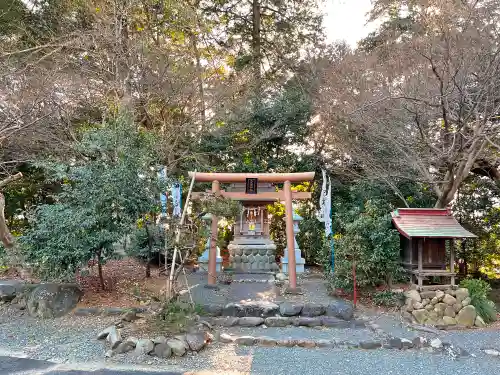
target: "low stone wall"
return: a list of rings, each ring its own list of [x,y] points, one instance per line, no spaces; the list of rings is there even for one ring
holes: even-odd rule
[[[403,318],[408,321],[416,323],[440,327],[451,327],[455,326],[468,327],[476,326],[481,327],[486,326],[483,320],[476,312],[475,306],[470,305],[471,301],[468,290],[464,288],[454,288],[456,289],[438,290],[434,291],[426,290],[422,291],[412,290],[405,292],[406,302],[401,310]]]

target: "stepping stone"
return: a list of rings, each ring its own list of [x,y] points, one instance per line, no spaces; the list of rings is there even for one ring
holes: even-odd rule
[[[334,317],[324,316],[326,317],[321,317],[321,323],[323,326],[337,328],[346,328],[350,327],[351,323],[347,321]]]
[[[269,317],[265,319],[265,324],[270,327],[285,327],[291,324],[292,323],[290,319],[286,317]]]
[[[301,312],[303,308],[303,304],[298,304],[287,302],[285,302],[280,305],[280,314],[283,316],[287,317],[300,315]]]
[[[248,327],[254,327],[260,325],[264,323],[264,319],[260,317],[241,317],[243,318],[239,318],[238,323],[239,326]]]
[[[323,315],[325,312],[325,307],[322,305],[316,304],[312,304],[306,303],[308,304],[305,304],[301,312],[301,315],[307,317],[314,317]]]

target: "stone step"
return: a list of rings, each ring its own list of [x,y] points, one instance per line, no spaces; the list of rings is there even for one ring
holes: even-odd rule
[[[276,316],[264,318],[251,316],[243,317],[225,316],[227,317],[202,317],[201,320],[208,323],[213,326],[222,327],[231,327],[235,326],[248,327],[287,327],[291,326],[298,327],[327,327],[339,329],[344,329],[348,328],[355,329],[367,328],[367,322],[364,320],[351,319],[353,320],[345,320],[329,316],[307,317],[288,317]]]

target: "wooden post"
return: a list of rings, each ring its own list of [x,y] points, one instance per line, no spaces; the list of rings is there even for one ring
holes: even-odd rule
[[[450,272],[454,273],[455,258],[454,247],[454,242],[453,240],[449,240],[450,248]],[[454,286],[455,284],[455,276],[453,275],[451,275],[451,286]]]
[[[284,184],[285,205],[286,227],[286,232],[288,255],[288,262],[289,284],[290,289],[293,290],[297,288],[296,279],[296,264],[294,243],[293,220],[292,195],[291,187],[291,183],[288,179]]]
[[[218,232],[218,217],[213,214],[212,213],[211,231],[211,237],[209,253],[208,266],[208,286],[215,286],[217,277],[216,270],[217,244]],[[212,193],[217,195],[220,190],[220,185],[218,181],[212,181]]]
[[[422,287],[423,283],[422,278],[422,273],[421,275],[423,268],[422,264],[423,262],[423,239],[419,239],[417,240],[418,248],[418,277],[417,275],[418,282],[418,286],[419,288]]]

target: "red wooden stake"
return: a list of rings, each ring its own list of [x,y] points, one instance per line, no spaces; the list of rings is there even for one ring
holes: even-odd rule
[[[356,307],[357,301],[357,296],[356,277],[356,263],[354,259],[353,259],[352,263],[353,267],[352,269],[353,277],[353,303],[354,307]]]

